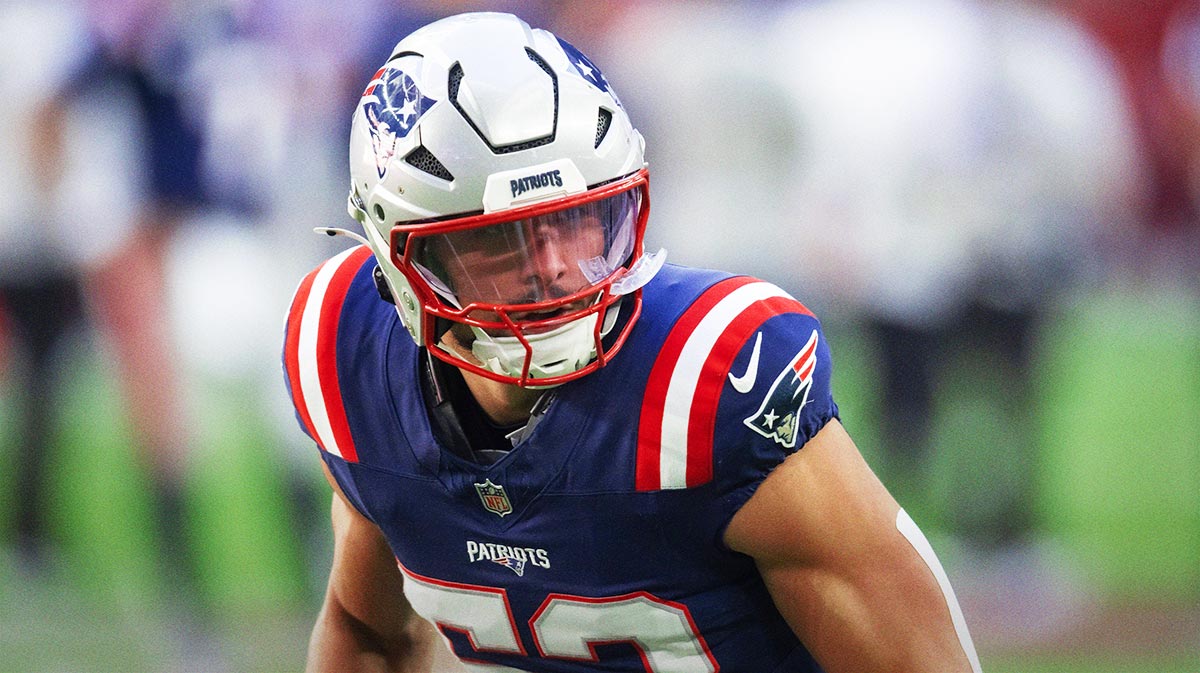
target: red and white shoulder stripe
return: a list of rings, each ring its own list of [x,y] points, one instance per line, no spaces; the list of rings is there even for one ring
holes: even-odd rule
[[[713,474],[713,436],[720,395],[733,362],[750,337],[771,317],[789,313],[813,314],[803,305],[775,285],[747,277],[735,277],[717,283],[700,295],[678,320],[667,337],[651,370],[639,422],[636,474],[636,486],[639,491],[691,488],[711,481]]]
[[[338,380],[337,363],[337,342],[338,324],[349,285],[371,252],[365,247],[360,246],[346,251],[328,260],[304,278],[297,289],[289,313],[284,351],[286,369],[294,403],[302,422],[321,448],[350,462],[357,462],[357,456],[344,407]]]

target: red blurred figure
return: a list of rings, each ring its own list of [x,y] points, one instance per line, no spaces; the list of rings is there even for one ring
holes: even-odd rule
[[[1200,17],[1200,4],[1193,0],[1110,0],[1103,2],[1084,0],[1060,0],[1059,7],[1076,18],[1109,49],[1126,91],[1136,133],[1139,137],[1141,158],[1148,174],[1147,194],[1140,220],[1153,231],[1161,233],[1178,233],[1184,230],[1195,230],[1200,220],[1200,208],[1196,199],[1197,183],[1200,178],[1200,111],[1171,71],[1167,46],[1174,30],[1189,22],[1194,24]]]

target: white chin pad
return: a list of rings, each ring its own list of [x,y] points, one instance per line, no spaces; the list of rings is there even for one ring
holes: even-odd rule
[[[533,353],[528,375],[532,380],[572,373],[588,365],[596,355],[594,331],[598,316],[593,313],[545,332],[525,335]],[[517,378],[521,377],[526,355],[526,347],[514,336],[493,337],[477,327],[471,327],[476,338],[472,346],[472,353],[488,370],[498,374]],[[609,313],[615,316],[615,311],[610,309]]]

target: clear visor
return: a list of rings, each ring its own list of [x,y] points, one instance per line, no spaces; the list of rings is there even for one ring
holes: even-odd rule
[[[413,260],[416,267],[435,292],[454,307],[461,308],[471,304],[502,305],[536,304],[576,294],[604,280],[624,265],[633,253],[637,220],[643,195],[641,189],[630,189],[592,202],[523,219],[432,235],[414,240]]]

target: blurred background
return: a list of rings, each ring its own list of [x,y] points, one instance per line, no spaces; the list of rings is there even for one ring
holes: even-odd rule
[[[753,274],[776,282],[821,315],[835,356],[834,388],[845,424],[879,475],[930,536],[954,583],[987,672],[1200,671],[1200,3],[1188,0],[781,0],[766,2],[402,2],[378,0],[0,0],[0,527],[0,671],[299,671],[329,566],[328,494],[313,447],[296,425],[282,382],[279,356],[286,305],[300,276],[346,243],[310,233],[313,226],[352,225],[344,211],[350,114],[364,85],[399,38],[431,19],[469,9],[509,10],[572,41],[604,69],[648,143],[653,205],[648,247],[666,247],[671,261]]]

